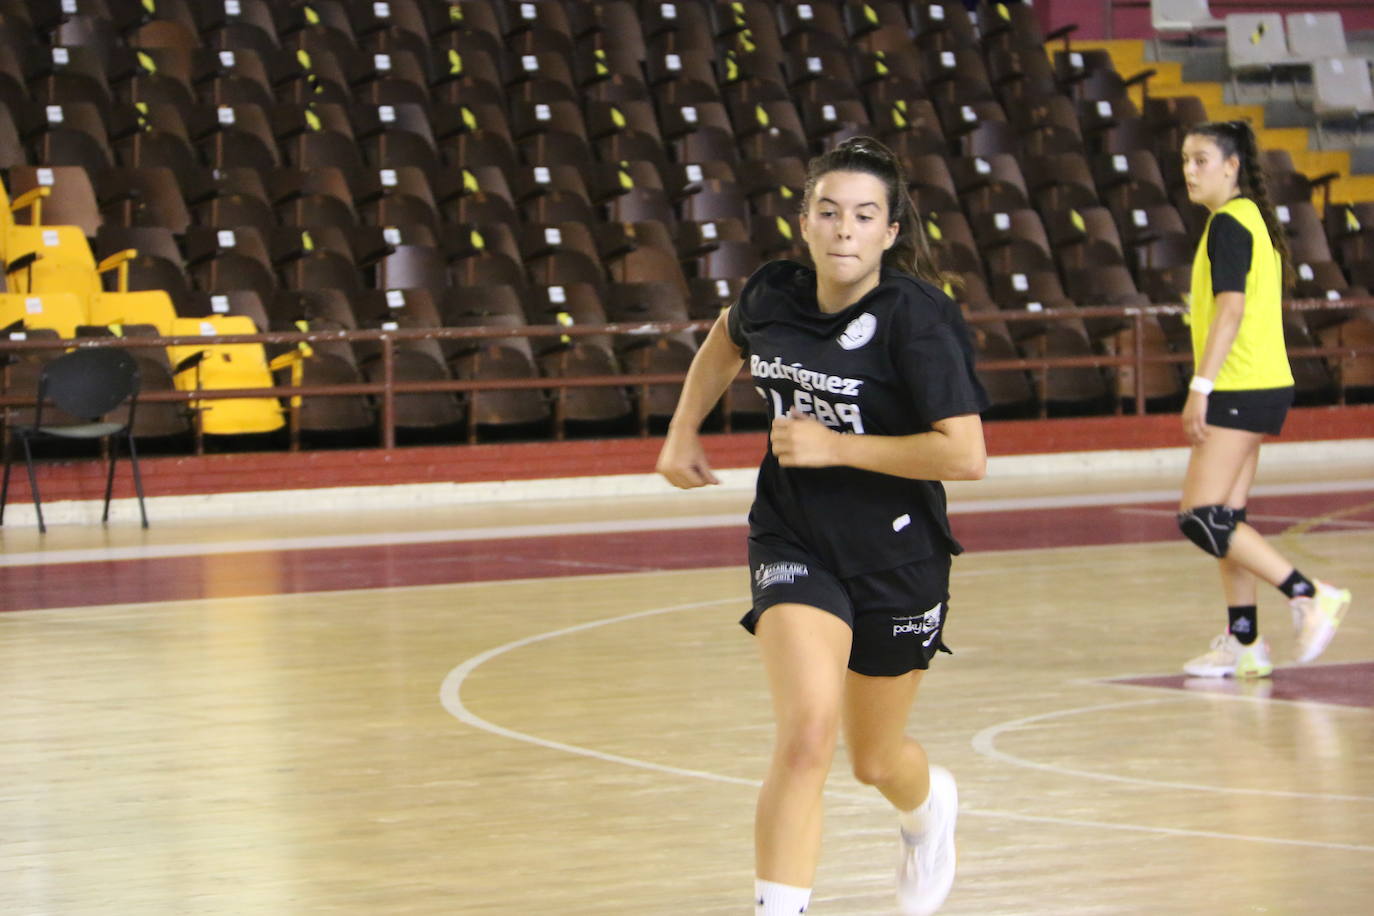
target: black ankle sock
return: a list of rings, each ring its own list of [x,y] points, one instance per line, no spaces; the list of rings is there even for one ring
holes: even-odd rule
[[[1245,605],[1228,607],[1229,631],[1242,645],[1251,645],[1257,637],[1257,605]]]
[[[1298,571],[1295,568],[1278,588],[1286,596],[1291,599],[1304,596],[1309,596],[1315,593],[1315,585]]]

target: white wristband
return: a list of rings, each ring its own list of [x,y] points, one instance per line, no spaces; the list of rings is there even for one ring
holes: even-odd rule
[[[1189,384],[1190,390],[1205,394],[1210,394],[1214,389],[1214,382],[1204,377],[1194,375]]]

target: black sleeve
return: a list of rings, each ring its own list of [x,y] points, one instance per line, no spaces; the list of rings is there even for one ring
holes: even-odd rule
[[[748,342],[744,331],[743,312],[743,295],[730,308],[727,315],[727,328],[730,339],[742,352],[748,354]]]
[[[1244,292],[1251,263],[1253,242],[1250,232],[1228,213],[1221,213],[1213,217],[1208,233],[1207,251],[1211,266],[1213,295],[1225,292]]]
[[[745,354],[749,353],[748,336],[752,325],[764,318],[759,313],[767,310],[766,303],[759,304],[755,301],[771,286],[776,286],[780,278],[787,275],[788,262],[772,261],[760,266],[747,280],[736,301],[730,308],[727,319],[727,331],[732,342]]]
[[[980,413],[987,405],[987,397],[974,372],[972,350],[961,341],[957,329],[948,322],[931,322],[908,337],[900,352],[901,368],[906,384],[913,395],[918,416],[927,426],[949,417]]]

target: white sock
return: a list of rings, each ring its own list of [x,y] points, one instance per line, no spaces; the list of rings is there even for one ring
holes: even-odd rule
[[[929,827],[929,819],[931,808],[931,797],[928,793],[926,800],[910,811],[898,811],[898,815],[900,827],[909,835],[915,837],[923,836]]]
[[[755,884],[755,916],[795,916],[806,912],[811,894],[811,889],[796,887],[779,883],[756,879]]]

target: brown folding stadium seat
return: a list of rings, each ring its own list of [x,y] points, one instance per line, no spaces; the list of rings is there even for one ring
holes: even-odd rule
[[[542,388],[477,390],[467,394],[468,437],[475,438],[481,430],[498,434],[504,431],[542,430],[551,415],[549,400]],[[451,371],[455,379],[479,381],[531,380],[539,377],[528,338],[516,335],[511,337],[475,339],[464,343],[450,358]],[[481,293],[492,288],[455,288],[450,291],[450,299],[455,301],[454,307],[446,311],[448,327],[520,328],[525,326],[523,315],[504,311],[488,312],[479,300]]]
[[[666,165],[667,158],[653,105],[647,100],[606,101],[590,100],[586,102],[586,134],[590,139],[598,156],[602,161],[647,160],[659,165]]]
[[[370,170],[361,170],[347,174],[355,205],[362,223],[373,226],[424,225],[435,235],[439,235],[441,222],[438,203],[429,179],[431,173],[418,166],[393,166]]]
[[[120,102],[130,104],[141,102],[173,105],[185,118],[201,103],[197,87],[197,77],[210,66],[200,51],[190,48],[153,48],[136,50],[120,47],[107,68],[112,89]]]
[[[1145,362],[1140,377],[1147,408],[1155,410],[1176,410],[1181,408],[1186,392],[1183,370],[1187,364],[1160,362]],[[1174,352],[1170,338],[1159,321],[1152,316],[1144,316],[1141,326],[1140,345],[1146,356],[1165,356]],[[1116,392],[1119,404],[1126,411],[1134,409],[1137,376],[1134,366],[1127,364],[1114,370]],[[1102,336],[1100,344],[1107,355],[1133,356],[1136,346],[1136,330],[1133,324],[1113,334]]]
[[[942,270],[960,274],[971,273],[981,277],[986,275],[987,269],[980,254],[969,223],[962,211],[944,211],[923,213],[925,232],[933,250],[937,265]]]
[[[432,123],[440,150],[448,162],[463,167],[494,166],[506,169],[519,161],[504,106],[499,104],[475,103],[459,105],[437,105],[431,110]]]
[[[1008,106],[1008,118],[1021,132],[1022,151],[1027,155],[1042,155],[1058,153],[1075,153],[1081,155],[1086,153],[1087,148],[1074,104],[1065,96],[1052,96],[1024,106]]]
[[[682,104],[662,104],[659,110],[660,128],[671,157],[680,163],[715,161],[738,162],[740,157],[736,142],[734,127],[723,103],[710,101]]]
[[[967,10],[961,0],[919,0],[908,5],[908,15],[917,46],[926,52],[951,50],[972,49],[976,47],[976,32]]]
[[[703,51],[708,52],[715,49],[715,32],[704,5],[691,2],[670,2],[666,3],[640,3],[639,8],[640,21],[649,59],[671,52]]]
[[[1366,352],[1351,356],[1344,356],[1331,360],[1331,370],[1348,402],[1374,400],[1374,355]],[[1323,346],[1357,348],[1368,351],[1374,344],[1374,312],[1366,308],[1342,323],[1326,327],[1319,332],[1319,339]]]
[[[343,227],[326,225],[311,227],[284,227],[276,229],[268,239],[273,263],[284,287],[290,289],[305,289],[328,288],[361,291],[364,287],[362,275],[355,260],[353,248]]]
[[[799,107],[807,140],[814,146],[818,144],[825,148],[831,148],[849,138],[857,136],[872,136],[875,132],[865,103],[859,98],[812,102],[805,102]]]
[[[1060,88],[1048,56],[1042,46],[1031,48],[989,49],[985,52],[989,76],[998,97],[1006,107],[1026,106],[1060,94]]]
[[[1111,392],[1102,368],[1087,366],[1074,366],[1032,371],[1032,376],[1041,392],[1046,411],[1051,415],[1089,415],[1101,412],[1110,405]],[[1049,321],[1045,334],[1030,339],[1023,347],[1026,357],[1086,357],[1096,355],[1090,342],[1075,326]]]
[[[439,327],[438,318],[432,302],[420,305],[430,298],[421,290],[402,291],[369,291],[354,303],[361,327],[391,330]],[[395,424],[400,433],[424,431],[431,434],[457,428],[465,421],[463,407],[452,392],[433,391],[398,394],[395,398]],[[452,375],[437,339],[420,339],[397,340],[393,346],[392,378],[399,382],[437,382],[450,380]],[[385,368],[379,345],[369,342],[356,345],[360,368],[370,382],[381,381]]]
[[[190,224],[192,218],[175,173],[164,167],[121,167],[103,170],[92,175],[97,199],[105,224],[125,226],[153,226],[165,228],[174,233],[183,233]]]
[[[304,227],[322,225],[350,227],[358,225],[359,216],[354,203],[353,193],[343,169],[329,165],[307,169],[283,168],[275,170],[266,176],[265,181],[270,199],[282,225]]]
[[[510,125],[517,148],[523,161],[533,165],[574,165],[584,168],[596,160],[588,138],[587,129],[579,103],[571,100],[528,102],[512,101]]]
[[[1019,161],[1012,154],[993,154],[984,156],[953,157],[949,161],[950,171],[963,203],[970,214],[1029,208],[1029,195]]]
[[[237,104],[197,110],[186,126],[201,155],[210,166],[220,169],[240,166],[264,171],[281,165],[281,157],[267,113],[257,105]]]
[[[674,241],[666,226],[660,223],[647,221],[632,223],[609,223],[597,228],[597,244],[611,283],[663,282],[675,286],[685,295],[688,291],[687,276],[679,259]]]
[[[1088,160],[1079,153],[1057,153],[1022,157],[1023,174],[1035,206],[1044,214],[1078,208],[1100,206],[1101,202]]]
[[[289,6],[278,15],[278,33],[284,44],[306,50],[313,54],[326,51],[341,58],[346,56],[359,47],[346,4],[341,0],[313,0],[308,7]]]
[[[1129,270],[1123,266],[1100,266],[1082,270],[1068,271],[1064,279],[1067,293],[1080,307],[1107,306],[1144,306],[1149,304],[1149,299],[1140,293]],[[1084,319],[1084,324],[1090,337],[1095,340],[1118,332],[1129,324],[1126,318],[1099,317]]]
[[[538,223],[595,222],[597,217],[584,176],[587,169],[568,163],[520,167],[510,170],[508,176],[517,206],[525,221]]]
[[[101,107],[94,102],[84,101],[45,104],[31,119],[32,128],[29,133],[29,141],[36,161],[53,166],[69,166],[91,171],[111,167],[114,158]]]
[[[1276,205],[1275,212],[1286,233],[1291,257],[1295,263],[1302,262],[1316,263],[1333,260],[1332,252],[1320,219],[1312,203],[1298,202]]]
[[[626,54],[636,63],[644,61],[647,52],[642,25],[635,3],[630,0],[597,0],[597,2],[576,3],[567,5],[567,14],[570,32],[581,45],[596,48],[604,48],[618,54]]]
[[[105,225],[97,232],[94,249],[97,258],[101,260],[131,248],[138,254],[124,265],[125,281],[129,290],[166,290],[176,301],[191,293],[191,282],[183,267],[183,255],[170,228],[162,227],[130,227]]]
[[[527,224],[520,227],[518,236],[522,258],[530,283],[538,285],[567,285],[582,282],[591,284],[603,292],[609,280],[600,258],[596,242],[588,225],[580,222],[563,222],[556,224]]]
[[[1295,385],[1295,404],[1319,404],[1331,402],[1335,391],[1335,381],[1332,375],[1332,366],[1325,358],[1304,356],[1299,357],[1290,356],[1290,363]],[[1300,313],[1285,310],[1283,317],[1284,338],[1289,349],[1316,347],[1321,345],[1319,338],[1311,331]]]
[[[427,12],[434,8],[415,0],[389,0],[383,4],[369,0],[350,0],[345,6],[353,32],[361,47],[379,52],[429,46],[429,38],[435,26]]]
[[[458,170],[449,169],[437,176],[434,190],[440,206],[442,221],[456,223],[498,223],[511,224],[518,220],[513,194],[503,169],[493,165],[464,167]]]
[[[257,292],[245,289],[211,293],[194,291],[189,295],[177,301],[177,318],[192,318],[222,316],[235,316],[245,318],[259,331],[268,331],[272,322],[267,306]],[[283,293],[279,291],[272,301]]]
[[[840,49],[791,50],[782,61],[782,67],[789,90],[798,101],[821,102],[860,98],[858,80],[847,43],[843,38],[842,43]]]
[[[456,285],[473,286],[491,283],[509,285],[522,288],[530,282],[525,273],[521,252],[513,230],[508,224],[456,224],[441,240],[450,261],[451,278]]]
[[[149,104],[136,109],[119,105],[111,114],[111,131],[117,162],[124,167],[164,167],[171,170],[184,192],[186,185],[204,167],[199,154],[192,143],[184,119],[175,106],[164,104]]]
[[[210,48],[260,55],[268,53],[281,47],[281,40],[269,0],[239,0],[236,5],[212,2],[202,4],[202,15],[200,23],[204,42]]]
[[[203,170],[183,186],[183,191],[190,206],[197,225],[224,228],[252,227],[265,236],[278,226],[277,217],[263,179],[264,172],[250,167],[238,166],[224,169]]]
[[[104,221],[89,171],[79,166],[42,166],[16,165],[9,170],[9,194],[16,198],[36,188],[42,187],[50,189],[42,203],[43,222],[51,224],[76,225],[89,237],[94,236]]]
[[[279,286],[265,240],[257,229],[245,226],[229,229],[199,226],[190,228],[186,233],[185,246],[187,269],[197,288],[205,292],[227,292],[235,290],[252,290],[263,301],[269,300]]]
[[[508,101],[529,103],[563,101],[579,102],[580,96],[569,58],[562,53],[555,51],[520,52],[509,48],[506,55],[508,60],[505,91]]]
[[[617,163],[600,163],[592,169],[589,178],[589,188],[594,204],[604,212],[606,218],[612,222],[633,222],[652,220],[664,223],[671,229],[677,220],[677,215],[655,163],[648,161],[622,161]]]
[[[26,83],[33,100],[43,104],[64,104],[74,102],[89,102],[107,111],[113,99],[101,53],[97,48],[76,46],[33,47],[23,63]]]

